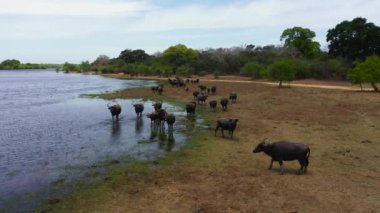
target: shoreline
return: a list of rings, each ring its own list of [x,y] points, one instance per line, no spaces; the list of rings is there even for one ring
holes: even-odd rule
[[[299,87],[303,88],[305,87],[314,88],[329,89],[333,89],[353,91],[373,91],[373,88],[368,84],[363,84],[363,90],[361,90],[360,86],[352,84],[347,81],[335,81],[331,80],[331,81],[312,79],[304,79],[302,80],[296,80],[288,83],[284,83],[285,87]],[[194,79],[198,78],[204,82],[228,82],[243,83],[260,84],[267,85],[278,86],[278,83],[267,80],[253,80],[248,77],[228,75],[229,76],[221,76],[217,79],[210,75],[201,77],[197,76],[191,78]],[[156,80],[167,81],[168,77],[148,76],[132,76],[125,74],[100,74],[100,76],[115,78],[126,79]],[[189,79],[186,77],[182,77],[182,79]],[[173,78],[172,76],[168,78]]]

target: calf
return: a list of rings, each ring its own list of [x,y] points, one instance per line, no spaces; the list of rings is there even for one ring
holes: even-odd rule
[[[220,103],[222,107],[223,111],[227,110],[227,106],[229,101],[228,100],[227,98],[223,97],[222,99],[221,97]]]
[[[142,113],[144,109],[144,105],[140,103],[136,104],[133,105],[135,109],[136,115],[141,117],[142,115]]]
[[[222,118],[217,120],[217,125],[215,131],[215,137],[219,128],[221,128],[222,135],[224,138],[224,130],[228,130],[231,138],[233,137],[233,133],[236,128],[238,120],[239,119],[223,118]]]
[[[300,171],[299,169],[298,174],[305,173],[307,172],[307,168],[309,163],[310,149],[306,144],[301,143],[297,143],[285,141],[280,141],[272,143],[266,143],[265,140],[263,142],[259,143],[253,151],[255,153],[263,152],[271,157],[271,161],[270,165],[268,169],[272,169],[273,162],[278,161],[280,165],[281,169],[281,174],[285,174],[284,173],[283,161],[287,161],[298,160],[301,166]]]
[[[215,112],[216,111],[217,101],[215,100],[211,100],[209,103],[211,110]]]

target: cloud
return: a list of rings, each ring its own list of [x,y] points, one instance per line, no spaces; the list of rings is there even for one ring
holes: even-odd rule
[[[0,3],[0,15],[26,15],[71,16],[107,16],[124,15],[144,11],[148,9],[149,5],[142,1],[132,1],[110,0],[32,0],[11,0],[7,1],[1,0]]]
[[[148,11],[142,19],[134,26],[134,30],[149,31],[183,29],[206,29],[229,28],[264,27],[287,27],[298,26],[322,28],[333,27],[338,23],[344,20],[361,16],[369,18],[373,22],[379,22],[380,20],[377,10],[380,6],[380,1],[366,1],[365,3],[361,0],[341,1],[343,0],[255,0],[235,3],[227,3],[219,5],[213,5],[193,4],[181,6],[174,8],[158,8],[152,11]]]

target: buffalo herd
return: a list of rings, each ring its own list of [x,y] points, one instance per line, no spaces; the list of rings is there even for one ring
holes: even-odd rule
[[[310,149],[307,144],[285,141],[281,141],[270,143],[264,140],[256,146],[252,153],[257,153],[262,152],[271,157],[271,161],[269,169],[272,169],[272,165],[274,161],[279,162],[281,168],[280,173],[284,173],[283,161],[287,161],[298,160],[300,167],[298,174],[306,173],[309,163]],[[185,109],[187,117],[194,117],[198,106],[205,104],[210,95],[215,95],[217,90],[216,86],[207,87],[206,85],[198,85],[198,90],[192,91],[193,100],[185,104]],[[162,106],[162,102],[157,102],[153,104],[154,111],[146,115],[151,121],[151,126],[160,127],[164,126],[166,121],[169,130],[173,130],[173,126],[176,120],[175,115],[166,111]],[[219,118],[216,122],[215,135],[216,136],[219,128],[223,137],[224,137],[224,131],[227,131],[232,140],[239,119],[233,118]],[[185,91],[188,93],[189,89],[185,84],[200,84],[199,78],[195,80],[189,79],[184,80],[178,77],[174,79],[168,79],[168,83],[173,87],[185,87]],[[237,103],[237,93],[233,91],[226,97],[220,98],[219,102],[223,111],[226,111],[229,103],[233,104]],[[114,116],[118,121],[121,111],[121,106],[116,103],[110,104],[107,105],[114,121]],[[133,104],[137,117],[142,117],[142,113],[144,109],[144,104],[141,103]],[[162,95],[164,86],[160,83],[159,85],[151,87],[152,92]],[[211,112],[216,112],[218,103],[217,99],[209,100],[209,104]]]

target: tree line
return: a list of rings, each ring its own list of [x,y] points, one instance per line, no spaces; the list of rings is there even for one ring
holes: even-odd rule
[[[328,45],[328,51],[322,51],[318,42],[314,40],[316,35],[311,29],[296,26],[292,28],[285,29],[280,36],[280,41],[283,41],[283,45],[277,46],[273,45],[259,46],[251,44],[237,47],[223,48],[193,49],[181,44],[174,45],[163,51],[150,55],[140,48],[135,50],[129,49],[123,50],[118,57],[112,58],[101,54],[94,62],[85,61],[80,64],[64,63],[63,70],[81,72],[94,71],[102,73],[124,73],[134,75],[157,75],[161,76],[178,75],[183,76],[212,74],[216,77],[223,74],[234,74],[250,76],[254,79],[267,78],[279,82],[281,87],[282,82],[308,78],[336,80],[349,80],[356,84],[369,83],[377,90],[376,83],[380,82],[380,28],[373,23],[369,22],[364,18],[359,17],[349,21],[344,21],[329,29],[326,38]]]
[[[56,68],[58,69],[62,67],[61,65],[55,64],[44,64],[26,63],[22,63],[18,60],[14,59],[9,59],[2,61],[0,64],[0,70],[10,70],[29,69],[41,69]]]

